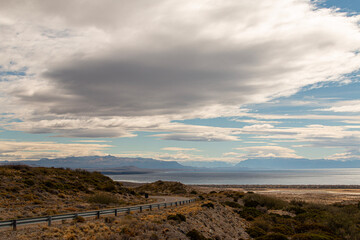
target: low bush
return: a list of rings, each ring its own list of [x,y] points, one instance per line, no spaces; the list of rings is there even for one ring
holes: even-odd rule
[[[266,231],[261,228],[260,228],[256,226],[253,226],[249,228],[245,231],[252,237],[255,238],[260,237],[264,235],[266,235]]]
[[[239,215],[243,218],[249,221],[255,220],[253,219],[255,218],[262,215],[264,213],[260,211],[255,208],[251,207],[245,207],[240,211],[238,211]]]
[[[202,203],[201,207],[212,208],[214,208],[214,204],[210,202],[207,203],[203,204]]]
[[[301,234],[296,234],[292,236],[292,240],[330,240],[334,238],[325,235],[314,233],[299,233]]]
[[[223,203],[225,204],[223,205],[226,205],[233,208],[242,208],[242,207],[239,203],[235,202],[227,201]]]
[[[185,235],[191,240],[207,240],[207,238],[203,236],[200,232],[194,229],[190,231]]]
[[[260,206],[265,207],[269,209],[282,209],[288,205],[288,203],[282,200],[276,198],[258,194],[246,194],[243,199],[245,207],[255,207]]]
[[[105,205],[112,204],[117,204],[119,203],[119,199],[114,195],[109,193],[97,193],[89,197],[88,198],[88,202],[92,203],[103,204],[107,204]]]
[[[256,238],[256,240],[287,240],[290,238],[287,238],[284,234],[278,233],[272,233]]]
[[[74,218],[73,221],[76,222],[81,223],[85,222],[85,218],[80,216],[78,216]]]
[[[287,235],[291,235],[295,233],[294,232],[292,228],[287,225],[283,224],[278,224],[271,228],[271,230],[272,232],[279,233]]]
[[[186,222],[186,217],[182,214],[177,214],[175,215],[168,215],[167,218],[169,220],[173,220],[179,222]]]

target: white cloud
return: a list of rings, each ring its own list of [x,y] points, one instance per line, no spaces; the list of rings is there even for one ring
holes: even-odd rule
[[[360,112],[360,100],[350,100],[348,101],[342,101],[334,103],[332,107],[323,109],[319,109],[319,110],[324,111],[341,112]]]
[[[172,147],[164,147],[166,148],[162,148],[162,150],[169,151],[200,151],[196,148],[188,148]]]
[[[104,155],[103,151],[113,146],[112,145],[102,144],[91,144],[69,143],[59,143],[47,141],[37,142],[11,141],[7,140],[0,140],[0,159],[3,160],[13,161],[14,160],[38,160],[41,158],[53,158],[73,156]]]
[[[164,128],[175,132],[156,135],[164,139],[206,141],[239,140],[232,130],[223,134],[219,131],[204,133],[169,124],[172,120],[242,115],[240,108],[243,104],[264,102],[280,96],[290,96],[306,85],[327,81],[342,81],[342,75],[360,69],[360,55],[355,52],[360,48],[359,16],[350,17],[328,9],[317,9],[308,1],[286,0],[258,1],[190,1],[160,0],[155,3],[139,0],[129,2],[108,0],[83,2],[78,0],[49,2],[33,1],[2,1],[0,25],[2,32],[0,39],[1,54],[0,59],[1,71],[26,71],[26,76],[5,76],[6,81],[0,81],[0,112],[11,113],[23,122],[4,124],[4,128],[35,133],[54,133],[58,136],[71,137],[134,137],[134,131],[159,131]]]
[[[235,149],[243,151],[247,154],[243,157],[250,158],[265,158],[269,157],[290,158],[302,158],[296,154],[295,150],[283,147],[277,146],[255,146],[253,147],[243,147],[237,148]]]
[[[98,140],[80,140],[76,141],[72,141],[74,142],[87,143],[101,143],[110,142],[112,141]]]

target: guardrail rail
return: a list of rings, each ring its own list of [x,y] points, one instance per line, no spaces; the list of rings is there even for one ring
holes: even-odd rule
[[[171,202],[158,203],[141,205],[124,207],[119,208],[107,209],[92,211],[73,213],[57,215],[48,216],[31,218],[17,219],[10,220],[4,221],[0,221],[0,228],[11,227],[15,230],[17,229],[17,226],[40,223],[47,223],[50,227],[53,221],[59,221],[63,220],[74,219],[78,217],[91,217],[93,216],[98,218],[102,215],[106,215],[113,214],[117,217],[119,213],[129,213],[132,211],[137,211],[141,212],[144,210],[148,209],[150,210],[163,208],[188,204],[195,201],[195,198],[186,200]]]

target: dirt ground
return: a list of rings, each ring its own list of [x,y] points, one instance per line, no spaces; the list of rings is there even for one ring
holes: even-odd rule
[[[255,189],[251,189],[242,187],[234,187],[200,186],[192,186],[197,190],[201,192],[221,191],[225,190],[242,191],[251,191],[256,193],[263,194],[280,198],[289,201],[293,200],[297,200],[315,203],[329,204],[336,203],[356,203],[360,201],[360,189],[343,189],[335,188],[337,189],[315,188],[303,188],[305,189],[297,188],[279,188],[259,187]]]

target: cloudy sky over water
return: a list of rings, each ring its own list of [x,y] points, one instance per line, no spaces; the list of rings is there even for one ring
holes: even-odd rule
[[[305,0],[246,0],[152,1],[141,0],[125,1],[109,0],[84,2],[79,0],[48,1],[42,0],[0,1],[0,160],[15,160],[108,154],[132,157],[149,157],[165,160],[190,161],[216,160],[236,162],[249,158],[266,157],[280,157],[343,160],[360,159],[360,3],[356,0],[309,1]]]

